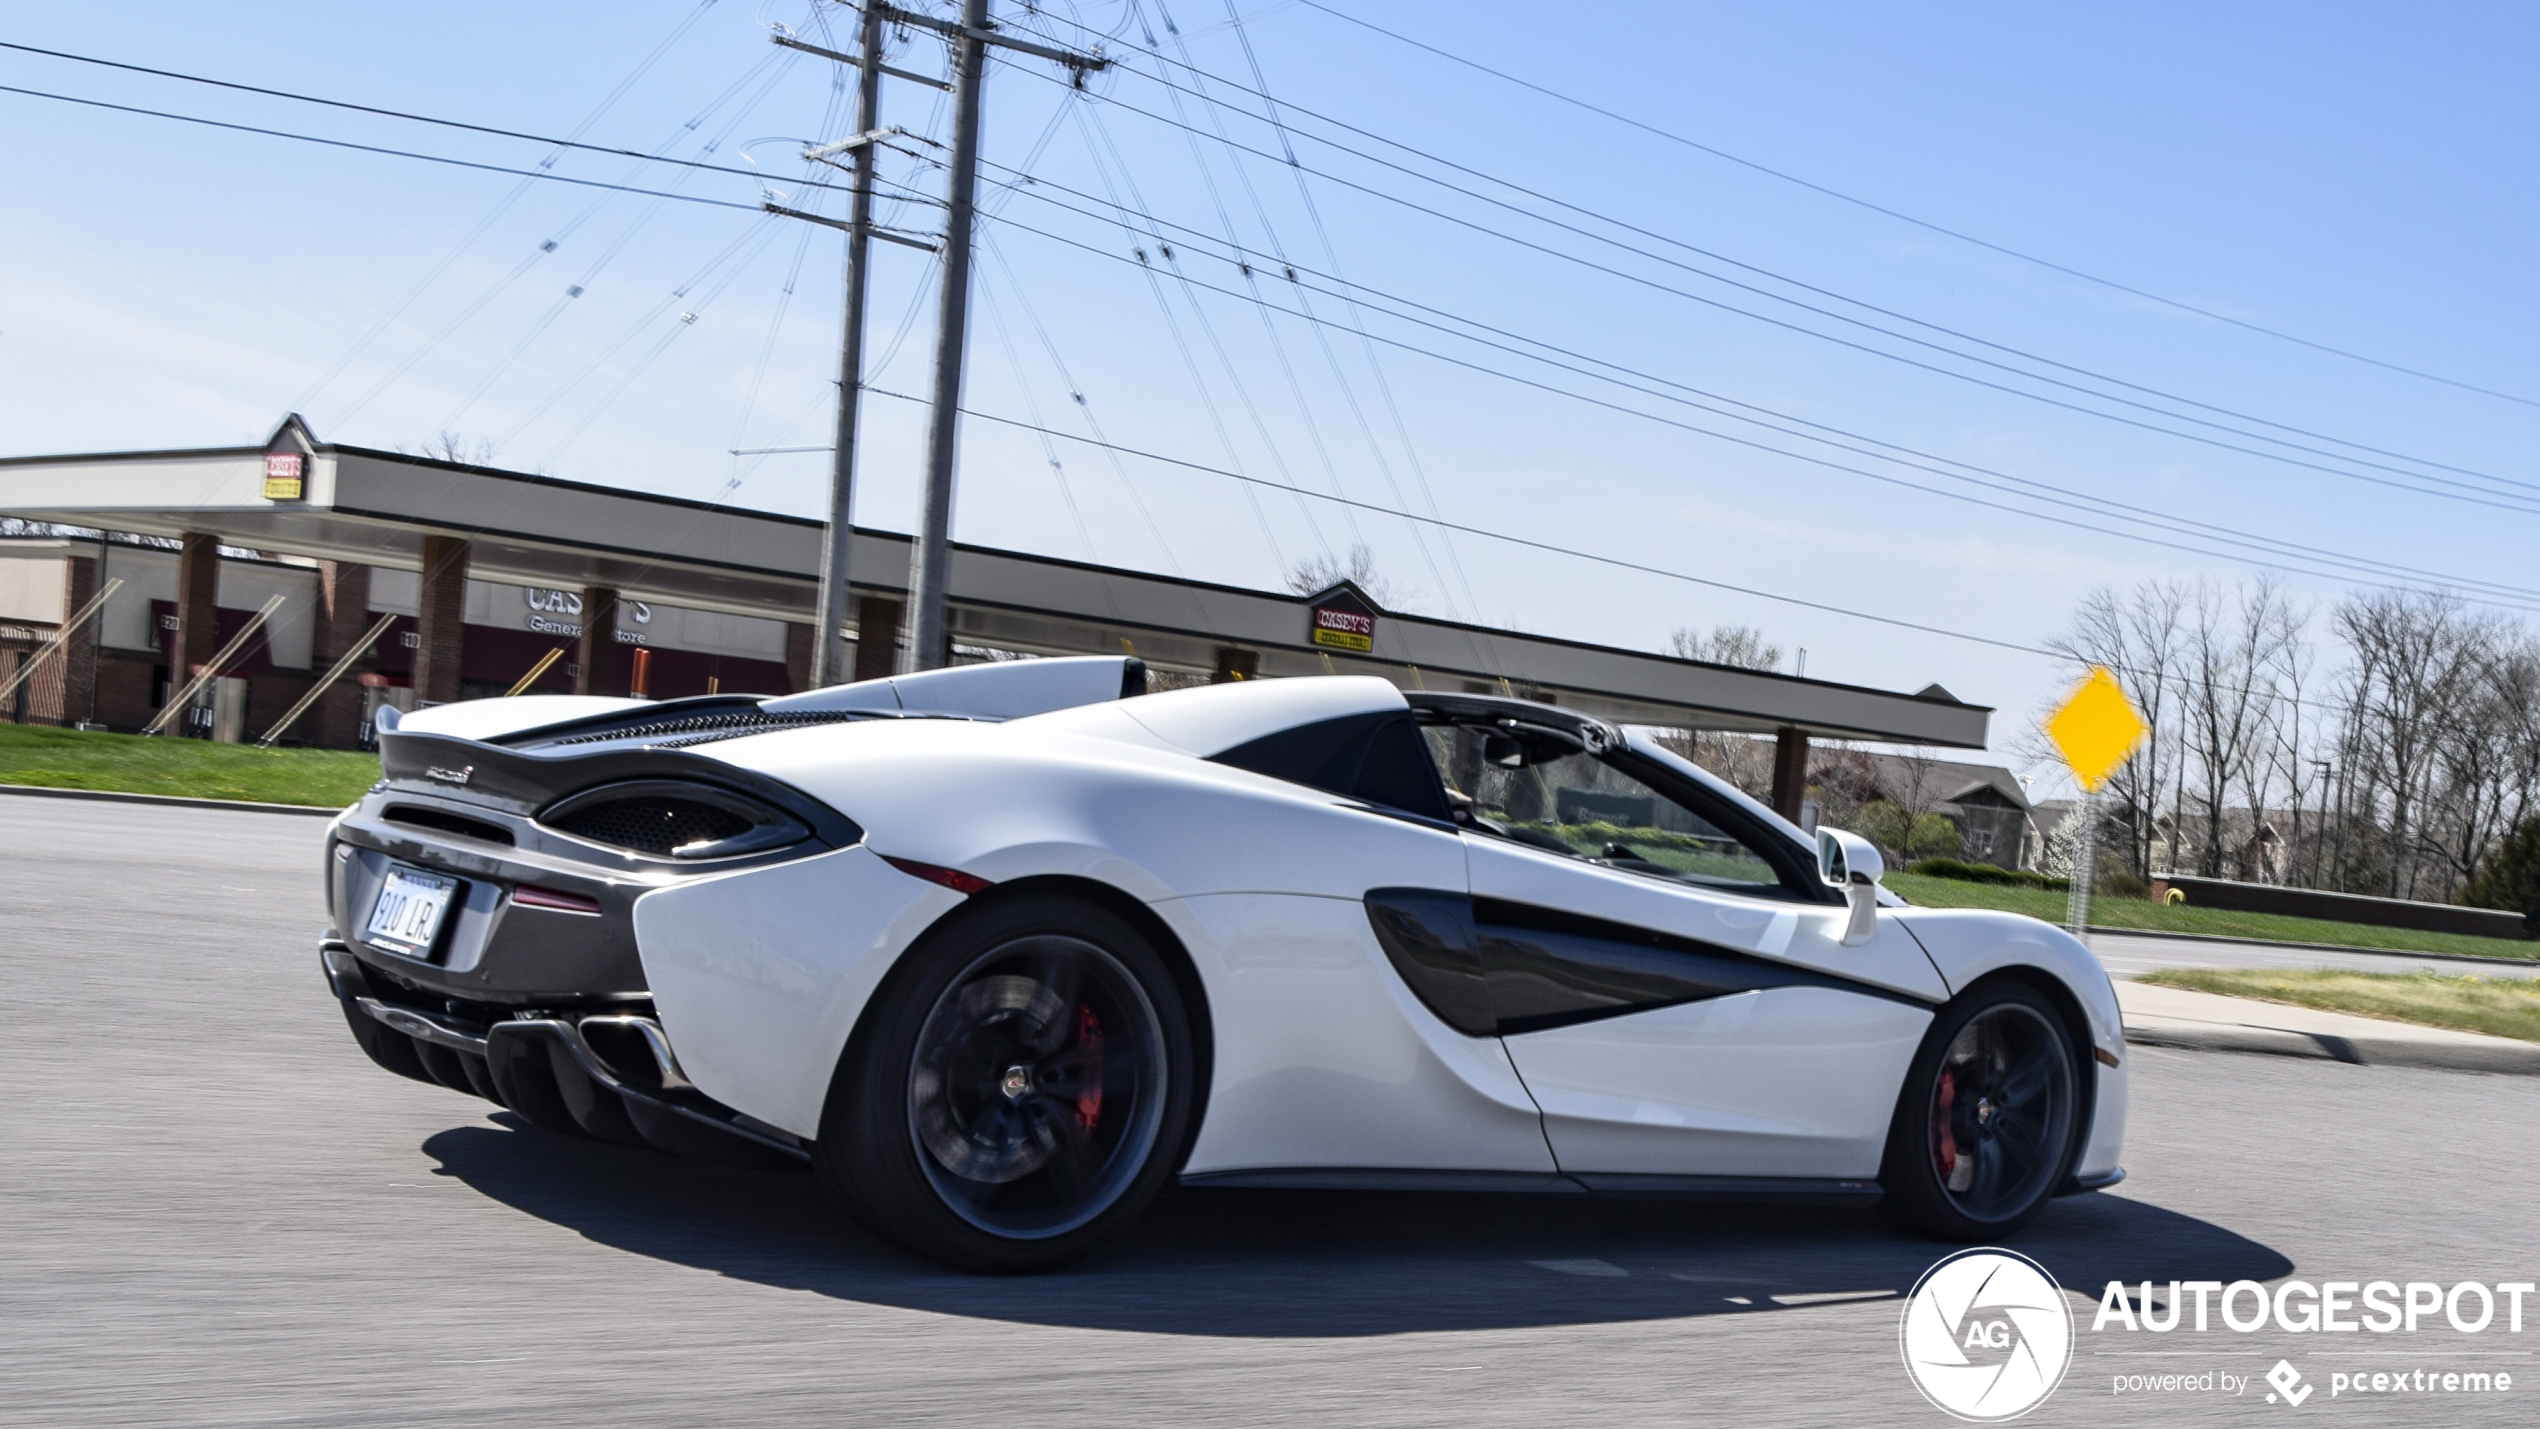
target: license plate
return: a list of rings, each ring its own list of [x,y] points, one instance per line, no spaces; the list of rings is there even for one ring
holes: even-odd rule
[[[419,958],[428,956],[459,884],[455,878],[403,866],[390,866],[364,929],[364,940],[404,955]]]

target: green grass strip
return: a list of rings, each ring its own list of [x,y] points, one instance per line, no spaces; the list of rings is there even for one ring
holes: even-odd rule
[[[0,784],[9,784],[335,807],[350,805],[381,775],[376,754],[312,749],[260,749],[252,745],[226,745],[192,738],[153,737],[0,724]]]
[[[2383,974],[2318,970],[2178,969],[2155,971],[2136,980],[2150,984],[2352,1014],[2386,1020],[2540,1042],[2540,984],[2526,978],[2426,973]]]
[[[2274,914],[2230,911],[2103,896],[2093,901],[2090,920],[2094,926],[2155,933],[2172,933],[2434,953],[2468,957],[2522,959],[2540,958],[2540,942],[2414,930]],[[1886,885],[1916,905],[1939,908],[1981,908],[2015,912],[2060,924],[2067,916],[2068,898],[2061,892],[1897,873],[1885,877]]]

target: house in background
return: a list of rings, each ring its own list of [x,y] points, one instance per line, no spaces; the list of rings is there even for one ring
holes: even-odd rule
[[[2018,776],[2004,766],[1853,749],[1825,751],[1811,771],[1811,783],[1830,808],[1863,808],[1880,800],[1917,815],[1938,814],[1957,831],[1961,859],[2012,868],[2033,868],[2043,848],[2043,835],[2035,825],[2034,808]]]

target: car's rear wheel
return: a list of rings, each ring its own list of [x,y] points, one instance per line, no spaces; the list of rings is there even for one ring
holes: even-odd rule
[[[1025,896],[969,909],[929,938],[881,992],[832,1089],[813,1160],[824,1181],[865,1225],[913,1250],[968,1270],[1009,1274],[1050,1269],[1086,1254],[1133,1222],[1174,1168],[1192,1105],[1193,1058],[1188,1018],[1163,957],[1137,929],[1099,906],[1070,898]]]
[[[1941,1239],[1969,1243],[2011,1235],[2036,1217],[2053,1195],[2071,1160],[2078,1122],[2078,1066],[2065,1021],[2043,995],[2023,983],[2005,980],[1979,986],[1941,1010],[1911,1065],[1892,1124],[1880,1178],[1891,1208],[1909,1227]]]

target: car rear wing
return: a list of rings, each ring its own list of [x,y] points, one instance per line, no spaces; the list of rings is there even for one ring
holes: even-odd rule
[[[1096,656],[1000,661],[886,677],[783,696],[717,695],[667,701],[571,696],[533,696],[469,701],[438,706],[400,717],[382,709],[379,726],[382,734],[418,734],[515,746],[594,742],[611,737],[704,735],[721,731],[728,737],[772,728],[868,716],[929,715],[1001,721],[1078,706],[1131,698],[1146,693],[1147,667],[1135,657]]]

